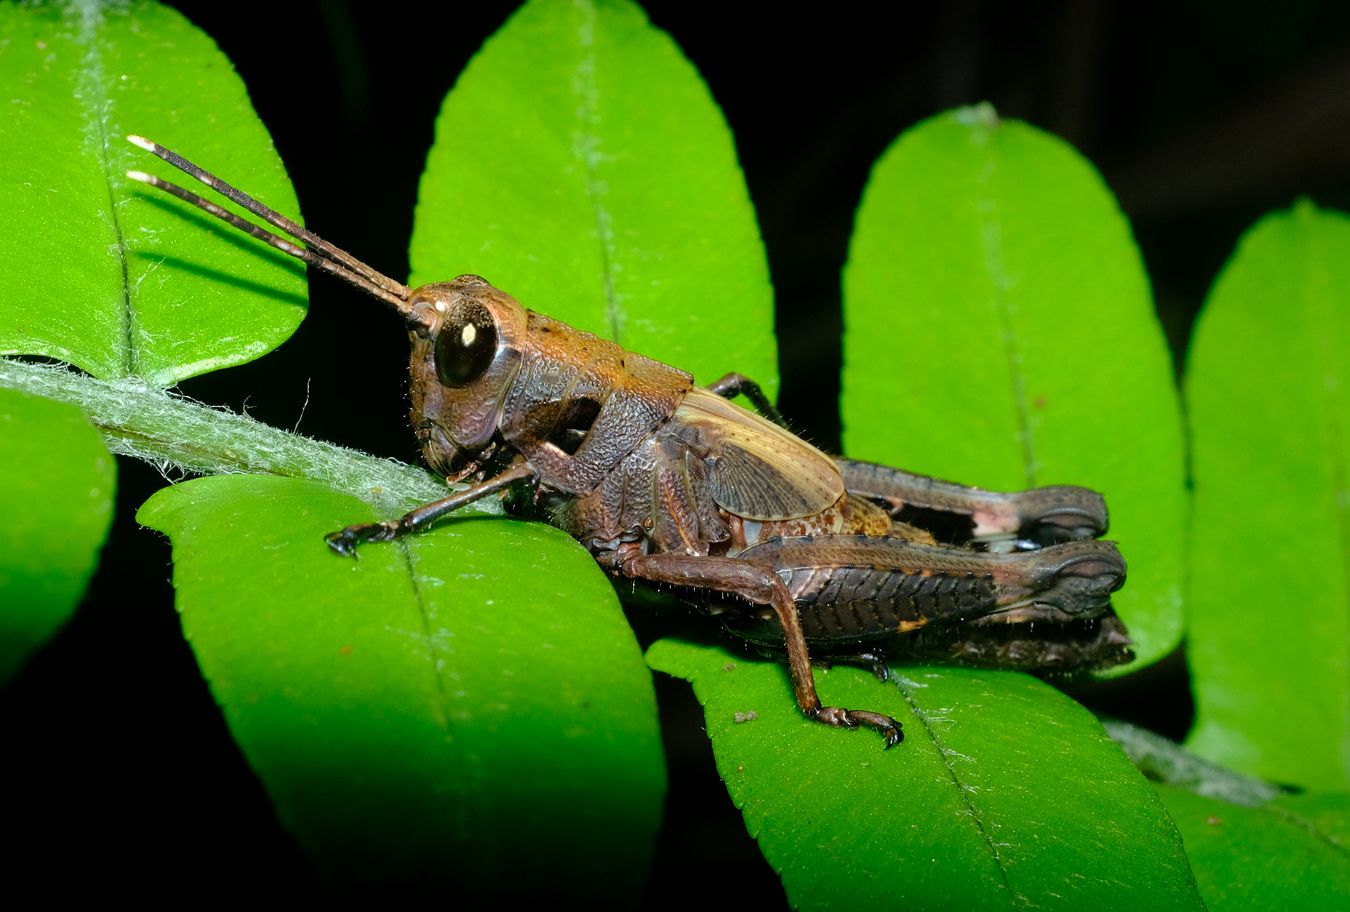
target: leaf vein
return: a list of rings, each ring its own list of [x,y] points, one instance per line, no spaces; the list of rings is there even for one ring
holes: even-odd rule
[[[580,54],[572,85],[578,99],[577,118],[578,125],[573,137],[573,152],[581,166],[587,198],[593,213],[596,237],[600,252],[602,288],[610,340],[621,343],[622,317],[615,288],[615,248],[612,217],[605,203],[606,185],[599,173],[603,156],[600,151],[599,120],[599,91],[596,78],[595,28],[597,15],[594,3],[589,0],[578,0],[576,6],[584,16],[578,35]]]
[[[983,192],[978,200],[981,239],[985,261],[993,291],[991,303],[998,325],[1001,344],[1009,374],[1027,489],[1036,487],[1037,463],[1021,348],[1018,339],[1010,290],[1012,282],[1004,260],[1001,229],[995,194],[990,188],[994,182],[997,158],[987,146],[993,141],[993,129],[982,129],[980,134],[987,152],[985,164],[977,179]]]
[[[964,756],[946,745],[934,726],[930,717],[913,696],[910,688],[903,679],[896,679],[896,686],[923,727],[926,734],[938,752],[939,758],[966,808],[969,817],[975,825],[978,834],[985,844],[995,863],[1004,886],[1015,900],[1020,902],[1025,899],[1014,889],[1009,876],[1007,865],[999,849],[1002,844],[996,841],[984,822],[983,816],[972,798],[973,786],[963,781],[955,766],[954,760]]]
[[[445,732],[448,738],[453,739],[454,731],[451,725],[451,702],[441,671],[441,657],[436,653],[444,652],[447,647],[440,645],[433,631],[427,603],[417,576],[411,544],[406,537],[397,542],[422,628],[421,642],[426,646],[427,657],[435,684],[440,713],[440,726]]]
[[[1332,851],[1343,858],[1350,858],[1350,850],[1338,839],[1333,835],[1327,832],[1314,821],[1290,809],[1274,803],[1270,803],[1261,807],[1262,810],[1271,814],[1277,818],[1305,832],[1326,846]]]
[[[104,21],[101,7],[95,3],[80,3],[67,9],[67,15],[78,15],[76,40],[84,49],[79,79],[74,96],[88,111],[88,140],[99,163],[106,185],[108,200],[108,217],[114,237],[113,247],[121,271],[121,291],[122,369],[125,376],[137,376],[140,366],[137,323],[129,271],[129,251],[117,210],[119,201],[113,176],[115,172],[109,142],[109,113],[112,105],[99,42],[99,31]]]

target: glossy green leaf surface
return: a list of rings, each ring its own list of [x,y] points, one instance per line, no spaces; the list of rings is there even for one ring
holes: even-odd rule
[[[137,518],[172,536],[177,604],[186,634],[237,742],[265,785],[283,821],[330,879],[345,883],[371,881],[445,889],[446,898],[542,891],[582,897],[601,879],[614,896],[635,898],[645,875],[661,813],[665,779],[651,680],[610,586],[589,556],[561,533],[539,524],[480,518],[449,522],[398,544],[362,546],[357,561],[340,558],[325,547],[322,535],[347,524],[376,518],[363,502],[309,482],[256,476],[199,479],[157,492]]]
[[[77,408],[0,388],[0,509],[5,519],[0,524],[0,684],[13,675],[32,651],[48,640],[73,613],[93,571],[110,524],[115,486],[115,463],[97,433]]]
[[[1188,745],[1213,760],[1277,781],[1324,789],[1350,789],[1350,472],[1350,218],[1304,203],[1264,218],[1244,236],[1206,301],[1189,351],[1185,386],[1192,442],[1194,501],[1188,647],[1198,722]]]
[[[857,216],[844,278],[845,323],[843,393],[844,444],[847,454],[990,489],[1019,489],[1048,484],[1082,484],[1105,493],[1110,510],[1110,532],[1129,564],[1129,582],[1112,600],[1134,639],[1139,663],[1151,662],[1172,650],[1181,638],[1181,577],[1185,509],[1180,417],[1170,362],[1153,310],[1146,276],[1127,223],[1097,172],[1064,142],[1019,122],[998,120],[986,106],[942,114],[905,132],[875,165]]]
[[[1325,793],[1285,797],[1257,808],[1236,806],[1166,786],[1157,788],[1183,838],[1200,891],[1210,912],[1262,912],[1273,909],[1328,910],[1350,908],[1350,840],[1346,840],[1350,816],[1350,795]]]
[[[772,304],[766,261],[729,130],[697,72],[667,35],[651,26],[642,11],[628,0],[582,0],[573,4],[535,0],[518,11],[469,64],[442,107],[421,188],[411,251],[414,284],[447,280],[464,272],[480,274],[530,308],[617,341],[629,350],[673,364],[708,384],[732,369],[755,378],[772,394],[777,374]]]
[[[298,209],[284,170],[232,67],[211,41],[176,12],[152,3],[0,4],[0,84],[6,85],[6,115],[0,119],[0,212],[0,353],[42,355],[69,362],[103,379],[136,376],[166,388],[187,377],[256,358],[286,339],[304,315],[304,267],[264,245],[241,241],[236,232],[203,213],[125,177],[127,169],[150,171],[188,184],[192,181],[124,139],[129,132],[146,136],[178,151],[293,216]]]
[[[804,719],[797,710],[785,667],[665,639],[647,651],[651,666],[691,681],[703,705],[719,771],[765,856],[782,877],[790,901],[799,909],[1201,909],[1177,834],[1151,787],[1087,711],[1039,680],[1018,673],[920,667],[899,668],[887,685],[860,669],[839,666],[815,673],[824,703],[888,713],[903,724],[907,738],[890,751],[872,730],[835,730]]]

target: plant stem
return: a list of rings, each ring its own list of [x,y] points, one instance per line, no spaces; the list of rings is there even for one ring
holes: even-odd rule
[[[136,379],[101,381],[62,365],[47,365],[0,358],[0,386],[76,405],[83,410],[113,453],[135,457],[161,467],[191,474],[252,473],[307,478],[360,497],[391,515],[449,494],[446,483],[422,469],[280,430],[224,409],[207,406]],[[500,513],[496,499],[488,498],[470,508],[480,512]]]
[[[1116,741],[1134,763],[1149,779],[1233,804],[1248,806],[1257,806],[1283,794],[1279,788],[1264,781],[1229,770],[1185,750],[1181,745],[1147,730],[1119,720],[1103,719],[1103,724],[1111,738]]]

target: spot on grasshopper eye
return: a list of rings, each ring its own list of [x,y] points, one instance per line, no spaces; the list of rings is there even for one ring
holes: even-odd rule
[[[435,343],[435,362],[439,379],[447,387],[460,388],[482,376],[491,364],[497,350],[497,332],[490,312],[480,305],[471,305],[457,310],[442,324]]]

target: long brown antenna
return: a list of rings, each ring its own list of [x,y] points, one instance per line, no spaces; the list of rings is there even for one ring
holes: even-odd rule
[[[141,171],[128,171],[127,177],[163,190],[290,255],[339,278],[390,304],[406,317],[410,315],[408,287],[390,278],[214,175],[165,147],[139,136],[131,135],[127,139],[201,182],[300,242],[301,246],[248,221],[199,195],[170,182]]]

